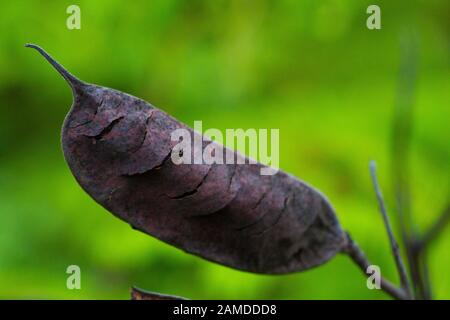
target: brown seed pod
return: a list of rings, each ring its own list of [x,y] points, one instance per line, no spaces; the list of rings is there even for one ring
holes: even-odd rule
[[[198,164],[174,164],[171,160],[172,148],[179,142],[171,140],[171,132],[180,128],[188,129],[193,137],[193,130],[145,101],[119,91],[82,82],[69,73],[38,46],[30,44],[26,46],[36,49],[55,67],[71,86],[75,100],[64,122],[62,133],[62,145],[65,158],[73,174],[80,185],[94,200],[133,227],[188,252],[233,268],[259,273],[274,274],[302,271],[326,262],[344,247],[346,239],[332,207],[321,193],[298,179],[281,171],[273,175],[260,175],[261,164]],[[209,143],[205,137],[203,148]],[[243,157],[234,152],[234,158]]]

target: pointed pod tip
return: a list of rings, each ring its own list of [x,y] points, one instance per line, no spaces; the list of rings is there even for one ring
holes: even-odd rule
[[[24,47],[36,49],[38,51],[42,54],[45,53],[45,50],[40,47],[40,46],[30,43],[26,43],[24,46]]]
[[[23,46],[35,49],[57,70],[69,84],[72,88],[72,90],[85,84],[83,82],[74,76],[69,72],[60,64],[55,60],[43,49],[39,46],[34,44],[28,43],[27,43]]]

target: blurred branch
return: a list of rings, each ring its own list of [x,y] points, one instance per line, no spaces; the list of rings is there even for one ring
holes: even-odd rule
[[[429,299],[431,293],[430,284],[426,275],[427,266],[425,260],[421,258],[419,252],[415,249],[418,242],[418,233],[412,218],[410,193],[409,178],[409,160],[411,136],[412,132],[413,104],[417,73],[417,48],[416,37],[414,34],[403,32],[401,35],[401,55],[396,103],[393,123],[392,138],[392,174],[397,205],[397,211],[400,229],[407,256],[410,275],[413,283],[416,298],[423,299]]]
[[[408,33],[403,32],[401,39],[401,58],[400,62],[398,86],[394,114],[392,136],[392,173],[397,204],[397,209],[400,221],[402,236],[405,240],[414,231],[414,227],[411,215],[411,210],[409,180],[409,162],[410,144],[412,132],[413,105],[417,74],[416,73],[417,57],[415,36]]]
[[[376,194],[379,205],[380,211],[382,215],[386,230],[388,234],[391,247],[394,258],[399,275],[401,286],[410,299],[411,295],[409,282],[404,264],[402,260],[398,244],[393,234],[390,222],[388,217],[386,207],[382,195],[381,189],[378,182],[376,174],[376,165],[374,161],[371,161],[370,165],[370,169],[372,180]]]
[[[433,240],[437,238],[437,237],[445,228],[450,221],[450,203],[448,203],[446,207],[442,213],[440,215],[434,224],[425,232],[420,241],[420,246],[418,247],[422,250],[426,249]]]
[[[419,270],[421,270],[421,276],[423,279],[423,284],[419,285],[420,290],[421,298],[426,299],[431,299],[431,284],[429,279],[428,268],[426,261],[426,256],[427,250],[430,245],[442,232],[450,221],[450,204],[448,204],[445,210],[441,214],[436,221],[424,234],[423,236],[416,234],[412,241],[409,245],[409,250],[412,263]]]

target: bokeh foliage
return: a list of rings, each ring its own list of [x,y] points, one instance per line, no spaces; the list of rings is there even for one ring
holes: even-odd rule
[[[413,38],[418,54],[416,63],[417,77],[413,101],[414,115],[411,156],[412,208],[419,230],[427,227],[442,209],[449,196],[450,38],[450,5],[448,1],[285,0],[269,1],[211,0],[91,1],[2,1],[0,10],[0,298],[128,298],[129,286],[134,285],[151,290],[194,298],[344,299],[349,298],[374,299],[387,298],[382,292],[367,290],[364,278],[347,257],[339,256],[322,267],[300,274],[281,276],[260,276],[232,270],[191,256],[136,231],[114,217],[88,197],[76,183],[64,161],[60,146],[60,127],[72,101],[70,89],[62,79],[36,52],[22,47],[27,42],[39,44],[76,75],[86,81],[118,89],[145,99],[190,125],[196,120],[203,120],[205,128],[280,128],[281,168],[304,179],[324,192],[335,206],[342,224],[362,246],[371,260],[380,266],[384,276],[398,280],[368,174],[368,159],[377,159],[381,182],[391,215],[396,216],[390,171],[390,136],[397,92],[403,40]],[[450,235],[448,228],[429,251],[433,288],[436,298],[450,298]],[[375,2],[382,8],[382,30],[372,32],[366,28],[366,7]],[[65,269],[70,264],[80,265],[82,272],[82,290],[67,290]],[[82,30],[67,30],[65,9],[71,4],[81,5]]]

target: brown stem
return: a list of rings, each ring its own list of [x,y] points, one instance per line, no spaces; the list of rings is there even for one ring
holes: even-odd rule
[[[361,271],[366,275],[367,269],[371,264],[368,260],[363,251],[359,247],[356,243],[347,232],[347,244],[343,251],[345,253],[351,258],[356,265],[360,267]],[[381,289],[395,299],[402,300],[406,300],[410,299],[409,294],[402,288],[396,286],[386,279],[381,276]]]

